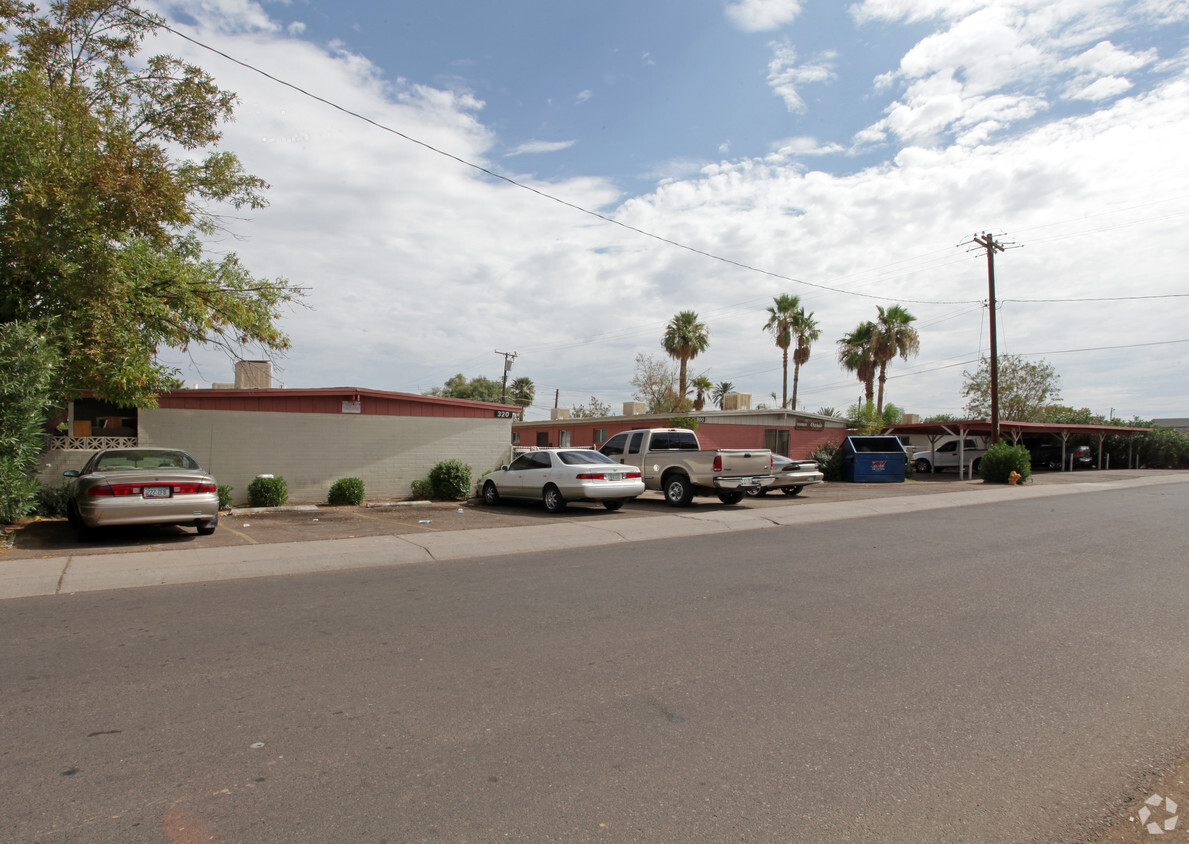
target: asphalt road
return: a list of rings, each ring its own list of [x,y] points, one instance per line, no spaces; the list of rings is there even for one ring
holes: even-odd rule
[[[0,602],[0,839],[15,841],[243,841],[1076,841],[1087,837],[1159,767],[1189,747],[1189,578],[1185,578],[1187,484],[1180,483],[655,541],[324,574],[24,598]]]

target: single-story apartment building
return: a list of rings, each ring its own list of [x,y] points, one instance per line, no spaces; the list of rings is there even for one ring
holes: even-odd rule
[[[60,485],[64,469],[80,469],[91,454],[102,448],[135,446],[180,448],[192,454],[223,485],[232,486],[235,503],[246,503],[248,485],[259,474],[284,477],[292,503],[324,503],[330,486],[341,477],[361,477],[369,500],[409,498],[412,482],[425,478],[436,463],[453,457],[471,466],[473,479],[509,461],[512,421],[520,408],[508,405],[349,387],[300,389],[270,388],[253,389],[180,389],[158,395],[158,408],[115,408],[85,396],[71,403],[58,427],[64,431],[50,437],[40,477],[43,484]]]
[[[845,419],[785,409],[759,409],[754,410],[692,411],[681,414],[663,414],[629,413],[625,415],[591,418],[569,418],[565,411],[557,418],[545,421],[513,422],[512,427],[513,445],[524,447],[564,446],[599,447],[614,434],[631,429],[673,427],[671,420],[677,415],[697,419],[697,436],[704,449],[731,448],[766,448],[777,454],[803,459],[821,444],[842,442],[846,435],[847,423]]]

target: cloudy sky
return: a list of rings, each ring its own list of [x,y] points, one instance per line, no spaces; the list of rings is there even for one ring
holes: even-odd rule
[[[675,312],[694,309],[710,329],[710,348],[690,368],[767,402],[781,387],[780,350],[762,329],[772,297],[790,292],[815,314],[823,333],[801,375],[800,408],[847,407],[862,387],[836,364],[836,340],[883,305],[902,304],[918,317],[920,355],[892,365],[887,398],[912,413],[961,412],[963,374],[989,351],[986,259],[970,238],[987,231],[1012,247],[996,257],[1000,351],[1049,361],[1061,375],[1064,403],[1126,418],[1189,415],[1189,293],[1184,248],[1189,241],[1189,3],[1184,0],[771,0],[403,0],[153,0],[173,28],[226,57],[166,31],[149,48],[195,60],[241,98],[222,145],[270,183],[269,206],[210,243],[211,252],[235,251],[259,275],[284,277],[308,290],[306,304],[283,319],[294,349],[278,362],[277,380],[288,387],[354,386],[421,393],[457,373],[499,379],[506,351],[518,353],[513,371],[538,385],[532,418],[597,397],[616,409],[630,399],[636,354],[663,356],[660,335]],[[169,356],[192,384],[232,380],[232,363],[215,351]]]

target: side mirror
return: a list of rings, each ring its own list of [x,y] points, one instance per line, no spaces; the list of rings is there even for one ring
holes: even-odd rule
[[[501,471],[506,471],[508,470],[508,466],[506,465],[502,465],[500,468]]]
[[[74,478],[78,478],[80,475],[79,471],[71,469],[73,470],[67,470],[63,472],[63,477]]]

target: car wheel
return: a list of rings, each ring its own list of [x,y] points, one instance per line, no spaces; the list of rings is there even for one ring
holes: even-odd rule
[[[1046,465],[1049,470],[1056,470],[1060,468],[1060,462],[1051,458]]]
[[[799,495],[803,490],[805,486],[799,485],[795,486],[787,487],[782,488],[782,492],[787,496],[793,497]]]
[[[742,501],[744,494],[742,491],[735,490],[731,491],[718,492],[718,497],[722,503],[729,505],[734,505]]]
[[[679,474],[672,474],[664,482],[665,497],[668,503],[673,506],[688,506],[693,499],[693,488],[686,476]]]
[[[567,503],[556,486],[550,484],[545,487],[543,491],[542,498],[544,506],[547,511],[552,513],[559,512],[565,509]]]
[[[216,512],[216,516],[211,520],[202,524],[198,525],[197,530],[198,535],[208,536],[214,533],[218,524],[218,515]]]
[[[603,506],[608,510],[614,512],[622,508],[624,502],[620,500],[608,500],[603,502]]]
[[[979,458],[974,460],[971,467],[974,474],[980,474],[981,458]]]
[[[491,481],[487,481],[484,485],[482,494],[484,503],[489,506],[493,506],[498,504],[500,500],[500,496],[495,484]]]
[[[914,472],[921,473],[927,473],[931,470],[931,465],[928,460],[923,459],[919,459],[914,462]]]
[[[760,497],[766,495],[767,491],[767,487],[750,487],[744,490],[744,494],[750,497]]]

